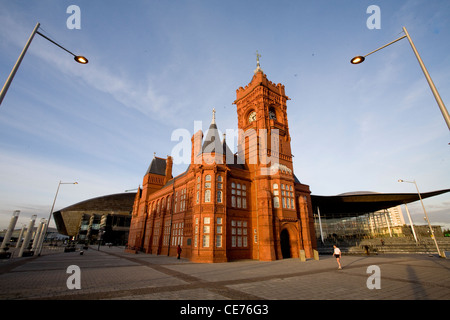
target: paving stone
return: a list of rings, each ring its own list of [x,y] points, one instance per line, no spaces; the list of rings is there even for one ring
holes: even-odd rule
[[[450,260],[427,255],[342,256],[343,270],[337,270],[336,260],[331,256],[321,256],[319,261],[310,259],[304,262],[297,259],[289,259],[267,262],[249,260],[211,264],[193,263],[188,260],[164,256],[126,253],[121,247],[102,247],[100,251],[93,249],[86,250],[83,255],[76,253],[52,252],[38,257],[16,258],[0,263],[0,299],[19,300],[45,299],[82,300],[253,300],[435,300],[450,300]],[[71,265],[80,266],[81,278],[81,289],[68,289],[66,283],[69,275],[66,268]],[[367,268],[372,265],[379,266],[381,289],[368,289],[367,284],[368,277],[373,273],[367,273]]]

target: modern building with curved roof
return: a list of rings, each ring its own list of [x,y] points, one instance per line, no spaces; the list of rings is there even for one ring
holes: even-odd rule
[[[415,226],[414,226],[408,210],[407,204],[417,201],[449,192],[450,189],[444,189],[435,191],[418,194],[419,193],[380,193],[368,191],[349,192],[333,196],[327,196],[311,195],[316,233],[324,243],[324,239],[351,239],[372,237],[379,236],[416,236]],[[408,216],[409,226],[406,225],[400,205],[404,205]],[[432,228],[441,230],[437,225]]]
[[[80,241],[85,241],[90,242],[98,240],[100,233],[104,242],[109,242],[117,244],[125,244],[127,240],[134,200],[136,196],[136,192],[122,193],[102,196],[83,201],[67,207],[53,213],[56,225],[59,233],[69,236]]]
[[[358,191],[345,193],[334,196],[327,196],[311,195],[314,211],[319,210],[323,218],[331,218],[333,215],[338,214],[342,217],[347,216],[352,217],[363,214],[370,213],[413,202],[420,200],[418,193],[380,193],[368,191]],[[445,189],[425,193],[421,193],[421,198],[423,199],[450,192],[450,189]]]

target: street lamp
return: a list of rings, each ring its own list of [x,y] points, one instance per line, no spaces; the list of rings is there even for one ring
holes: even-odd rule
[[[423,203],[422,198],[417,185],[416,181],[408,181],[400,179],[399,178],[398,182],[412,183],[415,185],[419,198],[421,202],[422,207],[425,214],[425,219],[427,222],[431,233],[431,237],[432,237],[435,243],[439,256],[444,257],[446,256],[440,253],[442,252],[440,250],[435,236],[426,211]]]
[[[56,200],[57,196],[59,191],[60,185],[65,184],[78,184],[78,182],[71,182],[67,183],[59,181],[59,182],[55,196],[52,207],[50,211],[49,217],[44,230],[42,234],[43,234],[42,240],[40,244],[39,243],[39,247],[37,250],[39,256],[40,256],[42,249],[43,245],[43,241],[47,232],[49,224],[51,220],[52,215]]]
[[[44,35],[38,31],[40,24],[41,23],[37,23],[30,36],[16,63],[13,68],[2,89],[0,93],[0,106],[12,81],[31,43],[36,33],[59,47],[74,56],[74,60],[79,63],[84,64],[88,64],[88,59],[83,56],[76,55],[68,50],[49,38]]]
[[[408,39],[411,46],[426,78],[433,94],[436,100],[442,114],[447,125],[450,131],[450,116],[431,78],[417,50],[406,28],[403,26],[403,31],[405,35],[377,49],[363,56],[356,56],[349,61],[353,64],[358,64],[363,62],[367,56],[380,50],[406,37]]]

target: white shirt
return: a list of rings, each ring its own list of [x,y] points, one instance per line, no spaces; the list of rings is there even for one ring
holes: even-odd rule
[[[340,249],[338,248],[334,248],[334,254],[340,255],[341,253]]]

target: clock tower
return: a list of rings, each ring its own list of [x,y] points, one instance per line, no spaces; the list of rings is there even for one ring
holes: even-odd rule
[[[273,166],[282,165],[293,171],[291,150],[286,101],[291,99],[285,94],[285,86],[279,83],[275,84],[268,80],[260,66],[259,57],[262,56],[257,53],[257,67],[250,83],[245,88],[241,87],[235,92],[237,97],[234,103],[237,107],[238,121],[238,127],[240,130],[240,148],[239,152],[242,158],[245,154],[246,163],[249,164],[249,168],[254,170],[264,168],[270,169]]]
[[[286,95],[284,85],[271,82],[261,68],[259,60],[260,56],[257,52],[257,65],[250,83],[244,87],[237,89],[235,103],[237,110],[239,134],[239,145],[238,150],[240,157],[245,159],[245,163],[254,182],[252,187],[256,195],[255,204],[252,208],[253,225],[257,226],[256,231],[258,238],[258,260],[273,260],[288,256],[298,256],[300,250],[304,250],[307,257],[312,257],[311,229],[312,223],[311,215],[309,186],[301,184],[294,175],[292,154],[287,112],[287,100],[291,99]]]

